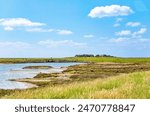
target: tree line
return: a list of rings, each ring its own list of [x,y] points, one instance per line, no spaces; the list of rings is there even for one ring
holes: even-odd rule
[[[77,54],[79,55],[75,55],[75,57],[115,57],[110,55],[105,54],[99,55],[100,54],[95,55],[91,54]]]

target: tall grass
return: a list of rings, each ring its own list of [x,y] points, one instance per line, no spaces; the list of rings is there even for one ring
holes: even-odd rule
[[[106,98],[115,98],[113,99],[120,98],[150,98],[150,71],[148,72],[139,72],[128,74],[124,74],[110,78],[102,79],[97,79],[92,81],[80,82],[75,82],[68,84],[53,86],[48,86],[41,88],[27,90],[21,91],[17,91],[12,94],[8,96],[2,97],[5,98],[27,98],[36,99],[41,98],[45,99],[54,98],[56,99],[61,98],[65,99],[68,98]]]
[[[71,57],[69,58],[63,58],[65,61],[65,59],[69,61],[73,61],[84,62],[108,62],[123,63],[150,63],[150,58],[126,58],[112,57]]]
[[[0,58],[0,63],[30,63],[45,62],[112,62],[127,63],[150,63],[150,58],[127,58],[111,57],[67,57],[65,58]]]

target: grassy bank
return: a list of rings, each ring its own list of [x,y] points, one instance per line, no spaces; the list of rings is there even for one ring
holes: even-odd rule
[[[71,57],[69,58],[60,58],[54,59],[50,58],[50,59],[31,58],[5,59],[0,59],[0,63],[13,63],[46,62],[89,62],[86,64],[82,64],[68,67],[66,70],[59,74],[55,73],[54,74],[46,73],[41,73],[31,79],[22,79],[16,80],[22,82],[26,82],[38,85],[40,87],[24,90],[0,90],[0,98],[57,98],[150,98],[150,62],[150,58],[125,58],[103,57]]]
[[[150,58],[127,58],[111,57],[68,57],[64,58],[0,58],[0,63],[37,63],[52,62],[96,62],[94,63],[98,62],[96,63],[101,62],[108,62],[123,63],[150,63]]]
[[[57,61],[57,59],[49,58],[0,58],[0,63],[42,63],[49,62],[53,62]]]
[[[110,78],[100,79],[101,78],[92,81],[80,82],[76,82],[68,84],[53,86],[48,86],[36,89],[24,90],[20,91],[16,91],[12,94],[4,97],[2,98],[45,98],[43,99],[52,98],[150,98],[150,72],[138,72],[129,74],[124,74],[117,76],[115,76]]]
[[[61,58],[68,61],[84,62],[96,62],[94,63],[103,62],[107,62],[122,63],[150,63],[150,58],[126,58],[112,57],[72,57],[68,58]]]

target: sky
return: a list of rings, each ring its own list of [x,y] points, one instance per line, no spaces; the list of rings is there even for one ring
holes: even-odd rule
[[[150,7],[149,0],[0,0],[0,57],[4,58],[7,57],[49,57],[68,57],[73,56],[77,54],[107,54],[120,57],[150,57]]]

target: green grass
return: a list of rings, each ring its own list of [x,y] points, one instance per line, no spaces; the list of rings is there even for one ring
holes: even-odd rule
[[[30,63],[45,62],[112,62],[127,63],[127,62],[130,63],[150,63],[150,58],[127,58],[111,57],[67,57],[65,58],[0,58],[0,63]]]
[[[21,91],[17,91],[10,95],[2,97],[5,98],[21,98],[25,99],[29,98],[36,99],[41,98],[45,99],[54,98],[56,99],[61,98],[65,99],[72,98],[116,98],[150,98],[150,73],[149,71],[147,72],[137,72],[129,74],[124,74],[117,76],[116,76],[109,78],[101,79],[97,79],[92,81],[80,82],[75,82],[68,84],[53,86],[48,86],[40,88],[34,89],[25,90]]]
[[[44,62],[42,63],[47,62],[52,62],[55,60],[51,58],[0,58],[0,63],[37,63]]]
[[[66,59],[68,61],[85,62],[96,62],[94,63],[98,62],[96,63],[101,62],[108,62],[123,63],[150,63],[150,58],[126,58],[112,57],[71,57],[69,58],[62,58],[65,60]]]

